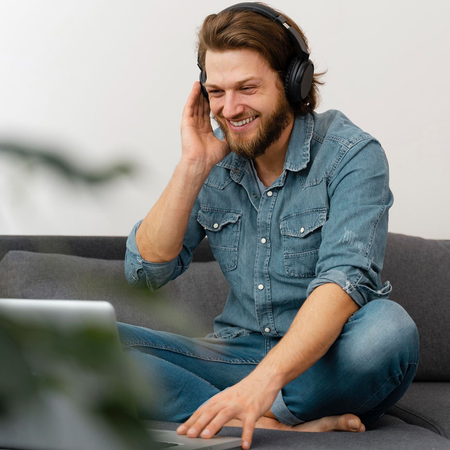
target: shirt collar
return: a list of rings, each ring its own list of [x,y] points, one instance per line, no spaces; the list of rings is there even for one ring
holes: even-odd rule
[[[310,160],[310,147],[314,126],[314,120],[312,115],[308,113],[306,116],[296,116],[287,151],[284,165],[284,169],[297,172],[307,167]]]
[[[310,160],[310,145],[313,133],[314,125],[314,120],[312,115],[308,113],[306,116],[295,116],[294,125],[291,134],[284,164],[284,170],[288,170],[297,172],[305,168]],[[233,174],[241,178],[244,169],[247,164],[248,160],[231,152],[217,165],[231,170]],[[219,139],[223,139],[225,134],[218,128],[214,132]]]

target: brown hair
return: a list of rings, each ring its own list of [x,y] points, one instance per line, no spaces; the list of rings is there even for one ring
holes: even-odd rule
[[[263,56],[273,70],[277,72],[283,85],[289,61],[298,55],[296,48],[286,31],[278,24],[261,14],[250,11],[223,11],[218,14],[212,14],[206,17],[201,28],[198,33],[198,61],[201,67],[205,69],[205,58],[207,50],[216,51],[236,50],[245,48],[255,50]],[[326,72],[314,74],[311,90],[303,102],[291,103],[292,110],[297,114],[304,115],[315,110],[319,103],[320,96],[318,86],[325,83],[319,80]],[[274,10],[285,17],[290,26],[294,27],[303,39],[309,52],[308,42],[301,29],[286,15]],[[268,6],[263,3],[257,2],[262,5]]]

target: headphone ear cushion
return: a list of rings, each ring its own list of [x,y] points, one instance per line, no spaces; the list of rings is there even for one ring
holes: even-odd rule
[[[206,83],[206,78],[207,78],[205,73],[202,69],[200,72],[199,79],[201,86],[201,91],[203,95],[208,101],[209,103],[209,97],[206,89],[204,86],[205,81]]]
[[[300,58],[293,58],[290,62],[286,72],[285,83],[284,82],[286,96],[289,101],[294,102],[299,102],[305,99],[309,93],[312,85],[314,71],[314,67],[311,61],[305,61]]]
[[[290,62],[286,71],[286,73],[284,83],[285,94],[288,101],[292,101],[291,96],[290,85],[290,81],[295,63],[296,63],[296,58],[293,58]]]

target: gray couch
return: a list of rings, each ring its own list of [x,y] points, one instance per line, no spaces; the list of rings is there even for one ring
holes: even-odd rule
[[[155,294],[130,288],[123,276],[123,262],[126,237],[9,236],[0,236],[0,298],[99,299],[110,301],[115,307],[118,321],[195,336],[202,336],[211,331],[213,319],[221,310],[227,296],[227,284],[211,254],[207,240],[203,241],[194,253],[194,260],[188,271]],[[383,280],[390,280],[394,288],[391,299],[401,304],[416,322],[420,336],[420,363],[415,379],[403,398],[364,433],[303,433],[256,430],[253,445],[255,449],[297,448],[310,449],[450,449],[450,241],[429,240],[389,233]],[[221,434],[239,436],[239,429],[225,427]],[[176,428],[176,424],[154,423],[156,427],[163,426]]]

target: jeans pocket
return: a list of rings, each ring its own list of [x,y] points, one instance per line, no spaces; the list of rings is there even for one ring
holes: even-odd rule
[[[198,211],[197,220],[204,228],[210,244],[212,252],[224,272],[230,271],[237,268],[238,254],[238,248],[240,232],[241,217],[242,213],[239,211],[226,210],[215,208],[203,207]]]
[[[307,278],[316,276],[316,266],[318,259],[319,248],[321,244],[322,238],[321,233],[322,227],[325,223],[327,218],[327,208],[320,208],[299,213],[283,218],[280,224],[280,229],[282,237],[284,256],[284,264],[286,274],[293,277]]]

